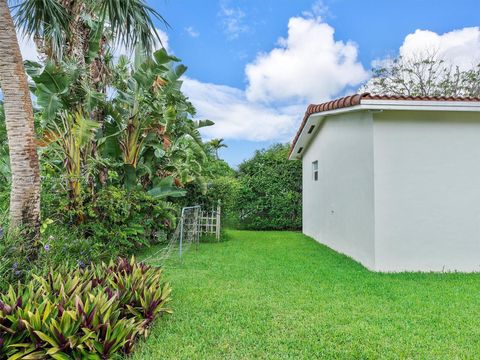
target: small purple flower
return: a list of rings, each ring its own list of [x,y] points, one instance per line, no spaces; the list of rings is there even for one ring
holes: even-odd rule
[[[81,260],[78,260],[77,262],[77,266],[81,268],[84,268],[85,267],[85,263]]]
[[[21,271],[20,270],[16,270],[15,272],[14,270],[14,275],[16,276],[20,276],[21,275]]]
[[[16,262],[14,263],[13,263],[12,267],[13,269],[17,269],[18,267],[18,263]]]
[[[50,246],[47,244],[45,245],[44,246],[44,250],[48,252],[50,250]]]

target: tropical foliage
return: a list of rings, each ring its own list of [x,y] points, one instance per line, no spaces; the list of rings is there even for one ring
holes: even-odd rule
[[[196,183],[202,192],[207,188],[204,178],[207,155],[198,128],[214,124],[210,121],[192,121],[195,109],[181,91],[180,78],[187,68],[182,65],[174,66],[178,59],[169,55],[163,49],[154,53],[151,58],[138,54],[134,65],[122,56],[114,67],[115,75],[109,88],[109,96],[93,89],[86,84],[79,83],[79,70],[73,63],[48,61],[44,64],[27,62],[27,70],[32,80],[31,88],[37,99],[38,111],[36,115],[45,192],[53,192],[58,196],[52,197],[44,194],[44,214],[49,218],[56,217],[57,223],[74,224],[84,231],[84,236],[100,238],[102,243],[112,242],[118,253],[135,245],[149,243],[155,230],[171,229],[175,223],[176,207],[166,201],[186,195],[184,187],[191,183]],[[103,116],[100,122],[90,116],[98,109]],[[1,175],[8,179],[8,165],[3,163]],[[9,153],[4,149],[2,153],[2,160]],[[120,212],[119,207],[132,209]],[[125,199],[131,201],[127,206]]]
[[[214,151],[216,159],[219,160],[219,149],[229,147],[224,143],[224,139],[220,138],[216,138],[209,141],[207,145],[208,146]]]
[[[170,310],[166,307],[171,289],[163,280],[161,270],[119,257],[115,262],[109,259],[130,254],[142,247],[169,241],[176,224],[180,207],[198,201],[207,207],[222,201],[227,214],[232,206],[237,183],[229,166],[218,158],[218,149],[226,146],[221,138],[204,144],[198,129],[214,124],[209,120],[193,120],[196,111],[182,91],[182,77],[187,68],[162,47],[152,19],[165,20],[142,0],[65,1],[61,0],[21,0],[12,11],[19,29],[34,39],[40,54],[40,62],[27,61],[17,75],[21,77],[15,101],[0,103],[0,290],[0,359],[106,359],[130,353],[136,340],[148,334],[152,321]],[[9,200],[15,171],[15,152],[6,143],[12,136],[12,124],[21,130],[21,119],[28,120],[29,137],[18,139],[30,144],[32,156],[20,159],[26,164],[39,164],[38,181],[41,173],[41,201],[31,202],[42,215],[35,215],[35,237],[30,236],[30,227],[8,227],[7,213],[12,204]],[[2,1],[0,10],[9,20],[9,32],[0,37],[0,48],[10,49],[15,61],[2,57],[8,67],[21,68],[21,58],[12,21],[6,3]],[[20,109],[21,100],[31,106]],[[34,101],[32,112],[29,90]],[[22,115],[29,109],[28,118]]]
[[[47,0],[43,1],[31,0],[22,0],[14,10],[17,25],[25,34],[34,38],[39,52],[46,58],[58,63],[66,59],[74,61],[83,73],[82,79],[90,81],[98,89],[104,89],[108,85],[109,77],[108,65],[112,59],[113,51],[120,46],[131,49],[136,46],[143,52],[150,54],[161,40],[153,22],[155,18],[166,24],[165,20],[161,15],[142,0],[89,0],[85,1],[77,0],[69,1]]]
[[[198,129],[214,124],[209,120],[193,120],[196,111],[181,89],[181,78],[187,68],[162,48],[153,18],[165,20],[142,0],[69,1],[49,0],[43,1],[23,0],[12,12],[20,29],[35,40],[41,58],[39,62],[28,61],[24,64],[34,104],[34,120],[42,183],[41,223],[34,243],[25,240],[25,229],[19,227],[9,232],[5,214],[8,209],[12,179],[3,105],[0,101],[0,289],[10,288],[0,299],[0,358],[78,358],[107,359],[119,351],[128,353],[138,335],[147,335],[149,323],[158,315],[166,311],[164,306],[170,289],[162,283],[160,270],[125,260],[102,266],[101,261],[132,253],[139,247],[166,241],[175,228],[180,206],[191,201],[184,198],[192,186],[200,194],[205,194],[211,174],[208,163],[212,158],[211,147],[203,142]],[[126,50],[131,56],[118,55]]]
[[[0,295],[0,359],[42,359],[46,358],[61,359],[110,359],[117,352],[130,353],[136,340],[140,337],[148,334],[150,325],[155,318],[170,311],[166,306],[170,299],[170,287],[162,279],[162,270],[129,260],[121,258],[108,264],[92,265],[67,272],[61,270],[51,271],[44,277],[36,276],[29,282],[15,287],[11,286],[7,292]]]

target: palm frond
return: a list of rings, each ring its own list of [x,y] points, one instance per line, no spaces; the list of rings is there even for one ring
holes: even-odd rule
[[[64,7],[56,0],[25,0],[15,2],[18,3],[12,7],[16,26],[20,29],[23,36],[31,36],[42,39],[50,47],[49,51],[51,52],[50,56],[57,60],[61,59],[63,54],[63,47],[68,32],[70,19]]]
[[[153,18],[160,20],[165,26],[169,27],[167,21],[154,9],[149,6],[142,0],[104,0],[99,3],[100,16],[107,19],[110,24],[113,37],[121,44],[125,46],[130,47],[135,44],[139,44],[144,51],[149,54],[154,50],[157,40],[161,45],[161,40],[157,30],[153,22]]]

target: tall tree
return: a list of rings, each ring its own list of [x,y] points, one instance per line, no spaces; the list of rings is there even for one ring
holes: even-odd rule
[[[164,18],[155,10],[147,5],[143,0],[20,0],[15,9],[15,15],[16,25],[22,30],[25,35],[33,36],[38,49],[47,59],[52,60],[57,64],[67,59],[74,62],[80,71],[80,76],[77,82],[77,86],[83,86],[87,84],[97,91],[105,94],[110,80],[111,48],[121,45],[128,49],[137,48],[149,55],[157,43],[161,41],[153,21],[154,17],[168,26]],[[105,115],[101,108],[96,108],[91,113],[91,118],[102,123]]]
[[[480,96],[480,64],[467,69],[463,69],[442,59],[436,52],[426,52],[414,54],[408,57],[400,57],[380,63],[380,65],[372,69],[373,76],[362,89],[371,93],[384,95],[409,96],[446,96],[469,97],[476,97]]]
[[[219,149],[223,148],[227,148],[228,147],[223,141],[225,140],[222,138],[218,138],[220,139],[213,139],[209,141],[209,143],[210,147],[214,150],[216,159],[219,160],[219,155],[218,153]]]
[[[3,94],[5,117],[10,157],[12,185],[10,204],[11,227],[25,226],[32,230],[31,234],[35,235],[39,227],[40,207],[40,172],[35,137],[33,111],[30,95],[21,54],[12,17],[6,0],[0,0],[0,83]]]
[[[101,64],[96,64],[95,59],[102,58],[105,54],[105,44],[122,45],[128,48],[138,46],[148,53],[153,51],[156,43],[160,38],[153,22],[154,17],[169,26],[161,15],[142,0],[21,0],[16,8],[16,24],[26,35],[33,36],[40,52],[50,59],[58,62],[66,57],[74,59],[80,67],[91,63],[91,76],[96,77]]]

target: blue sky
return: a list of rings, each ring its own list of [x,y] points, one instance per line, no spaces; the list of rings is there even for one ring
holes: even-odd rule
[[[170,46],[189,68],[188,76],[202,81],[228,85],[241,88],[245,86],[244,66],[255,58],[258,52],[268,51],[274,47],[278,38],[287,35],[287,25],[290,17],[301,15],[303,11],[309,11],[316,1],[306,0],[239,0],[235,1],[197,0],[159,0],[147,2],[168,19],[172,28],[167,30]],[[407,34],[412,33],[417,29],[430,30],[441,34],[456,29],[480,25],[480,3],[476,1],[461,0],[457,1],[438,0],[434,1],[418,0],[387,1],[375,0],[366,1],[334,0],[322,2],[328,8],[325,21],[335,29],[335,39],[347,41],[352,40],[358,44],[360,61],[368,68],[373,59],[397,52]],[[245,15],[240,21],[247,28],[234,39],[226,33],[222,6],[242,11]],[[187,28],[192,28],[199,36],[194,38],[188,34]]]
[[[423,48],[433,48],[455,63],[469,64],[480,60],[480,2],[467,0],[448,1],[444,0],[365,0],[359,1],[345,0],[147,0],[149,4],[165,17],[172,27],[167,30],[159,24],[168,49],[183,60],[188,69],[184,90],[198,110],[198,115],[215,121],[216,125],[204,131],[205,138],[224,137],[229,148],[221,150],[220,155],[233,166],[252,155],[254,151],[272,143],[290,141],[309,102],[321,102],[356,91],[369,77],[372,62],[401,53],[405,55]]]

